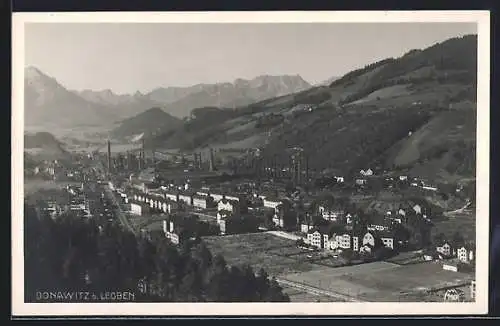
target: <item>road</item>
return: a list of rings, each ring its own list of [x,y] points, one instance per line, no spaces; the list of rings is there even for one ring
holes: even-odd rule
[[[114,208],[113,209],[114,216],[116,216],[124,227],[130,231],[135,235],[137,235],[138,231],[136,230],[122,211],[120,207],[120,203],[117,200],[115,195],[109,187],[110,186],[104,185],[104,188],[107,199],[109,199],[112,203]]]
[[[314,295],[322,295],[331,297],[344,302],[366,302],[358,298],[340,293],[327,290],[321,289],[300,283],[287,280],[286,279],[276,278],[276,280],[279,284],[297,289],[301,290]]]
[[[118,218],[121,224],[135,235],[139,232],[136,230],[122,211],[120,205],[120,204],[117,200],[115,195],[108,185],[104,183],[103,187],[107,199],[111,201],[113,205],[113,212],[114,216]],[[103,166],[101,161],[97,161],[96,167],[96,171],[100,172],[102,178],[106,181],[105,170]]]

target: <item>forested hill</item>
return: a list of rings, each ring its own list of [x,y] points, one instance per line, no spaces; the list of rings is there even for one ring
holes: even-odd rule
[[[125,232],[119,226],[107,225],[101,232],[93,220],[84,221],[69,214],[63,215],[55,221],[47,217],[39,216],[33,206],[25,205],[24,239],[29,240],[25,242],[25,302],[36,302],[36,291],[72,291],[98,293],[128,290],[135,296],[134,301],[143,302],[285,302],[289,300],[275,280],[269,278],[263,269],[256,275],[250,266],[228,266],[222,256],[213,256],[202,242],[178,249],[163,236],[148,238],[136,238],[133,234]]]
[[[415,49],[398,58],[388,58],[353,71],[325,86],[314,87],[304,91],[263,101],[235,110],[208,110],[200,122],[190,121],[175,133],[159,136],[157,146],[190,149],[202,148],[207,146],[238,149],[260,148],[265,158],[277,156],[285,165],[288,161],[287,148],[301,146],[309,157],[310,168],[318,171],[337,170],[343,173],[353,172],[368,168],[377,169],[397,169],[422,174],[426,174],[446,180],[469,178],[475,176],[475,132],[477,61],[477,35],[468,35],[447,40],[424,49]],[[462,164],[453,164],[452,159],[462,157],[471,158]],[[200,128],[189,128],[197,124]]]

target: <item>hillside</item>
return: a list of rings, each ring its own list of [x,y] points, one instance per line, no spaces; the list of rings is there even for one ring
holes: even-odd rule
[[[329,169],[346,174],[354,173],[362,168],[382,169],[387,168],[451,180],[474,177],[475,120],[476,108],[477,36],[469,35],[464,37],[450,39],[421,50],[413,50],[399,58],[389,58],[369,65],[349,73],[326,86],[319,86],[295,93],[261,101],[235,110],[220,111],[206,112],[213,119],[193,120],[188,122],[182,131],[158,138],[158,144],[166,147],[192,149],[206,146],[241,149],[260,147],[266,160],[277,155],[282,164],[288,163],[287,147],[302,146],[309,159],[310,168],[319,171]],[[193,125],[201,125],[205,128],[189,128]],[[444,155],[443,148],[452,146]]]
[[[80,91],[73,91],[79,96],[90,102],[107,107],[111,111],[116,112],[119,117],[132,117],[152,107],[161,106],[163,102],[156,101],[152,99],[147,95],[137,92],[134,94],[116,94],[109,90],[97,91],[88,90]]]
[[[238,79],[231,83],[225,83],[197,86],[201,90],[192,92],[176,101],[166,105],[166,111],[177,117],[182,117],[189,116],[192,109],[203,107],[235,108],[245,106],[263,100],[308,89],[312,86],[299,76],[259,76],[250,80]]]
[[[45,160],[64,159],[69,157],[69,154],[64,147],[64,145],[54,137],[51,133],[45,132],[39,132],[32,134],[24,134],[24,148],[26,157],[28,162],[32,162],[38,160]]]
[[[121,139],[131,137],[142,134],[151,132],[152,133],[163,133],[173,131],[182,125],[182,121],[179,119],[167,113],[160,108],[154,107],[143,112],[133,117],[121,121],[118,127],[111,131],[112,137]]]
[[[101,125],[116,118],[116,114],[105,107],[101,105],[87,101],[83,98],[66,89],[53,78],[46,75],[36,68],[32,67],[26,67],[25,72],[24,85],[25,89],[24,93],[25,125],[48,126],[55,126],[62,127],[86,125]]]

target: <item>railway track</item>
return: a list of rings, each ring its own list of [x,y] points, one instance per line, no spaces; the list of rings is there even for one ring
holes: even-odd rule
[[[328,296],[340,300],[344,302],[366,302],[356,297],[351,296],[336,292],[322,289],[314,287],[300,283],[280,278],[276,278],[276,280],[279,284],[307,292],[314,295],[319,295]]]

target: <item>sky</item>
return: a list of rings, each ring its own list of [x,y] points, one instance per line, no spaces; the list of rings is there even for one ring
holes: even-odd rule
[[[262,23],[217,24],[202,23],[26,23],[25,28],[25,66],[34,66],[55,79],[70,90],[98,90],[109,89],[118,94],[141,92],[146,93],[158,87],[189,86],[201,83],[231,82],[238,78],[250,79],[260,75],[299,75],[311,84],[315,84],[388,57],[398,57],[412,49],[421,49],[453,37],[477,33],[477,26],[473,23]]]

